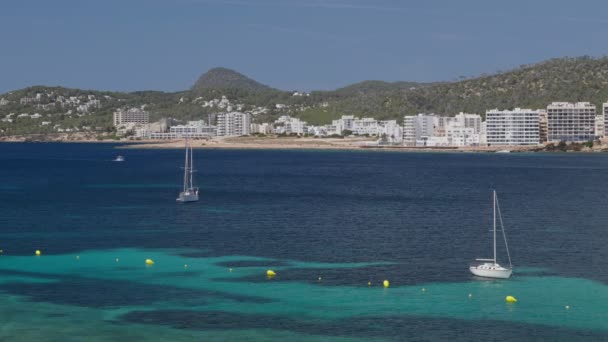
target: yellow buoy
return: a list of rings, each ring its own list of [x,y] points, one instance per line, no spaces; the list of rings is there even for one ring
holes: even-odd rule
[[[426,292],[426,288],[422,288],[422,292]]]
[[[36,250],[35,253],[36,256],[40,256],[41,255],[41,251],[40,250]]]
[[[383,286],[386,288],[388,288],[390,286],[390,282],[388,280],[384,280],[383,282]]]
[[[271,278],[277,275],[276,274],[273,270],[267,270],[266,274],[267,276],[267,277]]]
[[[569,310],[571,308],[569,307],[571,306],[567,305],[566,304],[565,309]]]
[[[229,272],[233,272],[233,269],[231,268],[229,268]]]
[[[515,297],[508,295],[510,296],[506,296],[505,301],[509,303],[513,303],[517,302],[517,299]]]
[[[146,265],[150,265],[148,266],[154,265],[154,261],[151,259],[146,259],[145,261]]]
[[[372,285],[371,281],[367,283],[368,287]]]
[[[473,296],[470,292],[468,295],[469,298],[472,298]]]
[[[188,264],[184,264],[184,268],[188,268]]]

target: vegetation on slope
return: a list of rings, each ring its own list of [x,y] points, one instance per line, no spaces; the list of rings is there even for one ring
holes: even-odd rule
[[[0,122],[0,135],[49,132],[56,125],[78,129],[88,127],[94,131],[111,131],[112,113],[119,108],[144,106],[150,113],[153,121],[166,117],[189,120],[206,118],[208,114],[227,110],[211,106],[203,106],[204,102],[226,96],[232,104],[241,104],[242,110],[257,113],[254,117],[255,122],[270,121],[283,114],[299,117],[312,124],[324,124],[343,115],[370,116],[379,119],[396,119],[401,121],[404,115],[413,115],[424,112],[445,115],[453,115],[461,111],[482,114],[492,108],[505,109],[517,107],[544,108],[552,101],[588,101],[598,106],[608,100],[608,58],[579,57],[554,59],[534,65],[525,65],[507,72],[452,82],[428,83],[365,81],[332,91],[314,91],[308,96],[294,96],[291,92],[281,91],[259,83],[237,72],[223,68],[215,68],[202,75],[190,90],[173,93],[150,91],[124,93],[37,86],[0,95],[0,100],[5,99],[9,104],[0,105],[0,119],[13,112],[13,122]],[[85,102],[90,94],[102,104],[85,113],[77,112],[77,106],[58,104],[58,97],[76,97]],[[17,118],[20,113],[38,113],[42,115],[41,119]],[[45,94],[42,98],[33,102],[22,103],[21,98],[34,98],[38,94]],[[53,124],[42,125],[40,121],[49,121]]]

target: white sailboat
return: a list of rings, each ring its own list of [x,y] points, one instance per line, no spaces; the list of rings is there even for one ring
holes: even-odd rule
[[[506,279],[510,277],[512,273],[512,266],[505,233],[497,197],[495,189],[493,192],[493,259],[476,259],[477,263],[469,267],[471,273],[477,276],[489,278],[497,278]],[[500,221],[501,228],[509,262],[509,267],[503,267],[497,263],[496,248],[496,219],[497,209]]]
[[[195,170],[193,168],[193,153],[192,148],[189,144],[188,138],[186,140],[185,144],[186,148],[185,157],[184,180],[183,190],[175,201],[184,203],[189,202],[194,202],[199,200],[198,192],[199,192],[198,187],[193,187],[193,177],[192,175]]]

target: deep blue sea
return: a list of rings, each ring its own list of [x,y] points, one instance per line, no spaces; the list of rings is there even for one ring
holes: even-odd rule
[[[608,340],[608,154],[528,154],[416,153],[361,151],[194,150],[196,184],[202,189],[199,203],[176,204],[182,181],[183,150],[116,149],[117,144],[0,144],[0,340],[45,340],[302,341],[516,341],[527,340],[552,341]],[[485,280],[471,276],[467,265],[477,257],[491,257],[492,188],[498,193],[514,269],[510,280]],[[499,240],[499,259],[507,264],[504,243]],[[517,297],[518,303],[505,303],[506,295]],[[112,162],[117,154],[125,155],[126,162]],[[270,280],[265,275],[269,268],[278,274]],[[390,280],[390,288],[383,288],[382,281]]]

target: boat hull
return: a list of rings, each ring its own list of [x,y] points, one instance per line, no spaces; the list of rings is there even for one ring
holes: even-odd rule
[[[470,266],[470,271],[473,275],[481,277],[488,278],[509,279],[512,274],[512,269],[509,269],[498,266]]]
[[[198,192],[192,193],[194,192],[182,192],[175,201],[185,203],[190,202],[195,202],[199,200]]]

